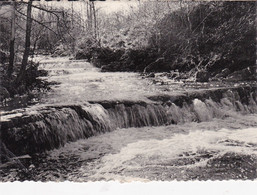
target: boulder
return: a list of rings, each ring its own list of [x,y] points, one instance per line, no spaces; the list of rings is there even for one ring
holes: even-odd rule
[[[79,51],[75,54],[75,58],[76,60],[85,59],[90,60],[92,56],[93,55],[89,52],[85,51]]]
[[[8,91],[5,87],[0,86],[0,100],[3,101],[5,99],[10,97],[10,93]]]
[[[226,68],[224,69],[214,77],[218,78],[224,78],[228,76],[231,72],[228,68]]]
[[[101,72],[113,72],[122,71],[121,66],[122,65],[118,62],[114,62],[110,63],[111,64],[101,66]]]
[[[7,61],[8,57],[8,56],[4,51],[0,50],[0,63],[3,63]]]
[[[155,76],[156,75],[152,72],[148,74],[147,73],[146,78],[154,78]]]
[[[163,58],[159,58],[155,61],[151,63],[147,66],[144,69],[145,74],[147,72],[162,72],[169,71],[169,67],[165,61],[166,60],[162,57]]]
[[[197,72],[196,75],[196,82],[208,82],[210,78],[210,76],[209,72],[204,70],[201,70]]]
[[[252,80],[256,81],[257,77],[256,71],[256,67],[254,66],[250,67],[248,67],[244,69],[237,71],[236,71],[229,75],[228,76],[226,80],[231,81],[248,81]]]
[[[103,65],[101,68],[101,72],[107,72],[112,71],[112,68],[108,65]]]
[[[189,75],[186,73],[180,73],[175,77],[173,78],[176,80],[184,80],[189,78]]]

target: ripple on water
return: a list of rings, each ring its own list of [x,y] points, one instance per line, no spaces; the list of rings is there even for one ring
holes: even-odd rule
[[[57,168],[59,175],[66,179],[76,181],[91,181],[117,179],[122,181],[139,180],[170,180],[179,179],[183,180],[194,179],[252,179],[256,178],[257,129],[257,114],[253,115],[240,115],[231,117],[224,120],[218,119],[211,121],[199,123],[189,123],[182,125],[175,125],[156,127],[152,127],[121,129],[84,140],[80,140],[76,142],[67,144],[62,148],[51,151],[47,153],[46,162],[45,166],[38,169],[37,179],[42,180],[41,176],[46,174],[44,170],[48,170],[48,174],[52,175],[54,171],[49,171],[49,167]],[[54,175],[51,179],[55,180]]]
[[[203,89],[207,89],[217,87],[233,87],[235,83],[197,83],[190,81],[177,81],[168,77],[165,73],[156,73],[154,78],[149,78],[141,76],[137,73],[127,72],[101,72],[100,70],[84,60],[71,60],[67,57],[59,57],[55,58],[38,56],[35,59],[41,63],[40,68],[48,71],[50,76],[46,78],[48,81],[60,83],[59,85],[55,87],[45,96],[41,98],[41,102],[52,104],[61,103],[68,103],[72,104],[77,103],[82,103],[86,101],[117,100],[149,101],[146,97],[163,94],[173,94],[190,90]],[[245,84],[243,83],[239,85]]]
[[[241,115],[236,113],[225,119],[215,119],[208,121],[208,116],[214,113],[207,115],[201,115],[202,120],[207,122],[154,127],[119,129],[112,132],[67,144],[63,147],[43,154],[38,154],[32,158],[31,162],[35,167],[31,166],[28,173],[19,172],[16,168],[10,170],[6,173],[0,172],[2,180],[28,179],[39,180],[74,180],[78,181],[118,179],[125,181],[136,180],[142,180],[205,179],[252,179],[256,177],[257,129],[257,115]],[[137,73],[103,73],[85,61],[70,61],[66,59],[46,59],[42,67],[53,72],[54,76],[47,78],[51,81],[56,81],[60,83],[41,100],[49,104],[64,103],[75,103],[92,100],[111,100],[116,99],[143,100],[146,96],[163,93],[167,86],[154,85],[151,79],[142,79]],[[167,94],[174,89],[184,90],[183,83],[177,83],[173,86],[171,81]],[[199,110],[195,109],[196,113],[200,113],[205,106],[197,100],[193,103],[198,106]],[[100,119],[105,113],[98,113],[94,116]]]
[[[116,179],[122,181],[141,180],[145,181],[150,180],[170,180],[179,179],[183,180],[194,179],[254,179],[257,177],[256,172],[257,138],[257,114],[243,115],[238,114],[224,119],[214,119],[211,121],[199,123],[194,122],[178,125],[172,125],[166,126],[120,129],[87,139],[67,144],[63,147],[33,157],[31,161],[35,168],[30,169],[29,174],[19,173],[16,169],[8,171],[8,175],[1,174],[2,180],[24,180],[28,179],[44,181],[52,180],[57,181],[69,180],[76,181],[92,181]]]

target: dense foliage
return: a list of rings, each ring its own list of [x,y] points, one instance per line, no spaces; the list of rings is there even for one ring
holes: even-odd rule
[[[188,72],[190,77],[200,71],[206,71],[212,76],[226,76],[232,72],[241,70],[255,65],[256,57],[256,27],[255,23],[256,13],[256,2],[203,2],[199,3],[189,2],[182,5],[174,11],[168,10],[166,14],[154,22],[152,26],[148,25],[145,29],[150,36],[147,36],[147,45],[139,47],[126,47],[128,40],[139,40],[132,37],[127,34],[126,39],[120,47],[113,47],[113,39],[109,39],[111,44],[103,46],[93,50],[94,55],[92,55],[92,48],[80,51],[77,57],[81,57],[82,52],[85,55],[99,66],[103,66],[103,71],[140,71],[155,72],[177,70],[181,72]],[[121,44],[118,34],[114,38],[118,39]],[[255,74],[254,69],[250,74]],[[140,27],[139,36],[142,29]],[[134,31],[138,28],[133,28]],[[132,32],[132,29],[127,32]]]
[[[184,8],[167,15],[157,26],[161,29],[160,44],[160,55],[164,57],[170,64],[170,68],[189,71],[194,68],[203,69],[216,73],[226,68],[232,71],[240,70],[249,66],[254,66],[256,57],[256,28],[255,24],[256,10],[256,2],[211,2],[209,3],[202,3],[196,6],[191,6],[188,10]],[[153,43],[152,47],[156,47]]]

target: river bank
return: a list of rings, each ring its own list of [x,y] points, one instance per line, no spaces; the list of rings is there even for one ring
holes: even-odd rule
[[[186,9],[183,6],[178,9],[170,11],[165,14],[154,22],[152,29],[145,27],[142,30],[139,26],[135,29],[136,33],[131,29],[122,28],[112,36],[104,33],[104,42],[95,43],[92,39],[84,39],[78,46],[75,57],[77,59],[86,59],[97,67],[100,67],[102,71],[113,72],[122,71],[151,73],[162,72],[167,72],[171,77],[179,80],[184,79],[193,79],[198,82],[207,82],[212,80],[221,81],[256,81],[256,2],[235,2],[231,3],[227,2],[216,2],[214,7],[213,1],[204,3],[192,3],[191,7]],[[135,33],[141,35],[141,31],[145,32],[144,38],[140,36],[134,37]],[[126,25],[121,22],[120,24]]]
[[[29,66],[26,71],[25,79],[24,79],[23,83],[18,85],[16,82],[16,78],[18,74],[19,66],[16,66],[13,73],[11,77],[7,75],[7,64],[1,64],[0,69],[1,82],[0,91],[0,100],[1,104],[0,107],[6,109],[8,106],[11,110],[17,108],[17,105],[22,105],[26,106],[28,104],[33,103],[34,100],[35,102],[40,93],[41,94],[49,90],[50,90],[50,86],[54,84],[41,79],[41,77],[46,77],[48,73],[44,70],[38,70],[39,64],[31,61]]]

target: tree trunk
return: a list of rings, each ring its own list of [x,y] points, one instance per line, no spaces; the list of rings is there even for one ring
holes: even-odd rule
[[[12,77],[11,76],[13,72],[13,68],[15,53],[14,55],[15,37],[15,4],[16,4],[14,0],[13,2],[12,11],[12,15],[11,30],[11,34],[10,47],[10,51],[9,49],[10,53],[9,61],[8,72],[7,70],[8,77]]]
[[[97,23],[96,14],[94,2],[92,0],[92,10],[94,18],[94,38],[96,42],[97,40]]]
[[[19,74],[17,78],[16,83],[18,85],[20,85],[25,75],[26,71],[26,67],[28,63],[28,59],[30,51],[30,42],[31,32],[32,20],[31,16],[32,6],[32,0],[29,0],[27,7],[27,11],[26,28],[25,46],[25,48],[24,52],[21,66]]]
[[[72,16],[71,14],[71,26],[73,30],[74,20],[74,14],[73,1],[71,3]]]

